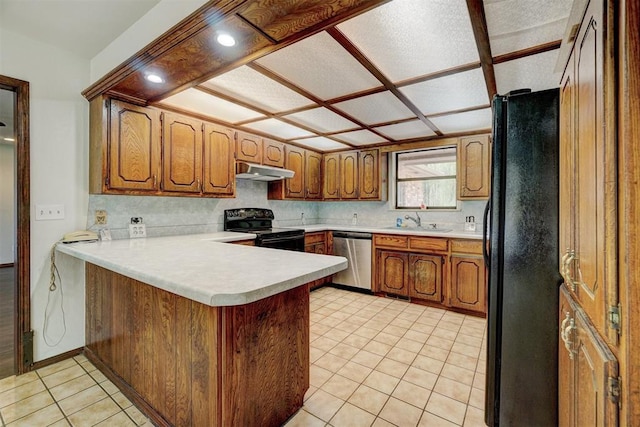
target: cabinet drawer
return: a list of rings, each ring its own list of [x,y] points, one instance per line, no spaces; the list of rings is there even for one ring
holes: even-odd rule
[[[448,240],[443,238],[417,237],[409,237],[409,247],[412,249],[428,250],[447,251],[448,247]]]
[[[392,235],[374,235],[374,244],[377,246],[382,246],[398,248],[408,248],[408,244],[409,238],[408,236]]]
[[[482,254],[482,240],[451,240],[451,251],[457,253]]]
[[[318,243],[322,242],[323,244],[325,240],[325,233],[323,232],[316,232],[314,233],[309,233],[305,234],[305,239],[304,237],[305,245],[306,245]]]

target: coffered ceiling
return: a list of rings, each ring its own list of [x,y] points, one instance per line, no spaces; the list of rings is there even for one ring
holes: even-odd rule
[[[459,0],[393,0],[310,36],[159,101],[163,105],[213,118],[238,128],[322,151],[377,145],[488,131],[491,126],[490,99],[496,92],[502,94],[521,88],[540,90],[558,86],[559,76],[554,73],[559,48],[571,7],[571,0],[486,0],[482,2]]]

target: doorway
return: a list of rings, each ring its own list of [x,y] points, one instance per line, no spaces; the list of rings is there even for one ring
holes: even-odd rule
[[[0,75],[0,207],[0,277],[0,378],[23,373],[29,370],[33,362],[30,329],[30,240],[29,121],[29,86],[28,82]]]

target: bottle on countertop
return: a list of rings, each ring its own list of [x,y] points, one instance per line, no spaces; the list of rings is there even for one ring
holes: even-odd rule
[[[352,225],[357,225],[358,218],[357,217],[357,213],[354,213],[353,216],[352,221]]]
[[[305,225],[306,223],[304,215],[304,213],[301,213],[301,225]]]

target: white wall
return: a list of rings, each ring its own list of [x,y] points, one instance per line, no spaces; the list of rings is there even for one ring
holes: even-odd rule
[[[0,19],[0,74],[30,82],[31,230],[31,321],[34,332],[34,360],[38,361],[84,345],[84,304],[83,269],[81,264],[72,260],[61,260],[62,288],[64,292],[64,305],[66,333],[58,345],[51,347],[44,343],[43,326],[47,297],[51,296],[53,304],[50,308],[50,341],[57,341],[62,334],[62,311],[60,305],[60,288],[50,295],[48,290],[50,273],[49,252],[53,244],[66,232],[84,227],[86,220],[86,208],[88,201],[88,104],[79,93],[89,85],[89,61],[75,56],[53,46],[41,43],[4,29]],[[55,204],[64,204],[66,216],[63,220],[35,221],[34,208],[36,204]]]
[[[15,234],[15,193],[14,189],[15,175],[14,158],[15,152],[14,145],[0,142],[0,264],[9,264],[14,262]]]

